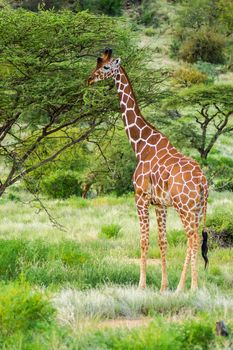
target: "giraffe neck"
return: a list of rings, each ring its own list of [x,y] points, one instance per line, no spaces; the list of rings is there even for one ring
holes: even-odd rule
[[[124,69],[121,66],[114,78],[116,87],[119,95],[121,111],[126,132],[133,149],[137,157],[140,158],[140,155],[143,150],[145,146],[149,136],[153,133],[158,135],[158,141],[161,135],[161,133],[157,130],[145,120],[141,113],[136,100],[130,81]]]

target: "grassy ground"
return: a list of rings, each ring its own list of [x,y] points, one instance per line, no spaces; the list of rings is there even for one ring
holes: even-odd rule
[[[168,226],[168,235],[169,247],[167,256],[170,291],[163,295],[159,293],[161,275],[154,210],[151,207],[151,240],[148,269],[148,288],[144,291],[138,290],[137,286],[139,278],[139,236],[138,221],[132,195],[120,198],[104,197],[89,200],[77,199],[45,201],[46,205],[55,218],[65,227],[66,231],[61,231],[51,225],[46,214],[38,211],[34,204],[23,204],[28,197],[15,192],[2,199],[0,203],[0,275],[1,279],[0,298],[0,343],[4,349],[173,349],[187,348],[191,349],[198,345],[200,349],[231,349],[231,338],[225,339],[215,336],[215,322],[224,319],[229,327],[233,327],[233,274],[232,263],[233,253],[231,249],[214,248],[209,252],[210,265],[208,271],[204,271],[202,259],[199,255],[200,290],[196,293],[191,293],[188,289],[190,285],[190,276],[187,281],[187,290],[179,296],[174,291],[178,283],[185,255],[186,239],[180,220],[174,210],[169,209]],[[208,218],[213,218],[216,212],[231,213],[233,208],[232,193],[210,193]],[[36,321],[31,324],[30,319]]]

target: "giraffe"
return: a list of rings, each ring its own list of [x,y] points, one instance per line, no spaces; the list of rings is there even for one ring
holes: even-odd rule
[[[133,182],[135,190],[135,199],[140,225],[140,245],[141,251],[139,288],[146,288],[146,267],[149,244],[149,213],[148,209],[150,204],[154,204],[158,227],[158,243],[160,250],[162,275],[160,292],[165,291],[168,287],[166,256],[167,247],[166,226],[167,208],[173,206],[179,214],[187,236],[187,246],[186,255],[179,283],[176,292],[184,290],[187,270],[191,261],[191,289],[195,290],[198,286],[197,257],[199,242],[198,227],[203,217],[205,226],[207,205],[208,189],[207,181],[200,167],[196,161],[183,155],[171,144],[166,136],[145,120],[139,108],[131,83],[125,70],[120,64],[120,58],[112,59],[112,49],[105,49],[104,53],[97,60],[97,65],[88,80],[88,85],[112,77],[115,83],[118,92],[124,125],[129,140],[136,156],[137,164],[133,177]],[[202,256],[205,260],[205,268],[208,262],[207,253],[207,231],[203,230]]]

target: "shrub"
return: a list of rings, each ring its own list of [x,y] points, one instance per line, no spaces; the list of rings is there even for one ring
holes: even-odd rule
[[[216,64],[220,64],[224,63],[224,50],[225,42],[223,36],[215,32],[211,29],[204,28],[192,33],[181,45],[179,52],[179,57],[185,61],[192,63],[196,62],[200,60],[207,62]]]
[[[159,27],[160,23],[159,18],[161,18],[161,13],[159,17],[158,12],[159,8],[157,3],[155,1],[145,0],[144,0],[141,5],[138,9],[138,17],[137,19],[138,23],[142,24],[149,27],[150,26],[155,28]]]
[[[144,32],[146,36],[154,36],[156,32],[155,31],[153,27],[147,27],[149,28],[145,28]]]
[[[214,185],[215,190],[220,192],[224,191],[228,191],[233,192],[233,180],[231,179],[220,179],[216,181]]]
[[[68,198],[73,195],[75,195],[80,196],[82,192],[81,188],[81,184],[78,179],[76,173],[71,171],[58,171],[48,176],[47,178],[43,180],[41,184],[41,188],[42,192],[46,194],[48,197],[53,198],[59,198],[63,199]]]
[[[99,1],[93,0],[84,0],[80,1],[66,0],[46,0],[43,5],[46,10],[50,9],[59,10],[66,8],[74,10],[80,9],[83,10],[89,10],[95,13],[102,13],[111,16],[116,16],[121,15],[123,4],[123,0],[97,0]],[[20,4],[23,8],[33,11],[38,11],[38,6],[41,2],[38,0],[22,0]],[[15,4],[18,2],[13,2],[14,8],[20,6]]]
[[[9,336],[13,334],[18,331],[22,331],[24,332],[37,327],[41,327],[44,323],[45,324],[51,323],[55,311],[51,305],[39,291],[32,291],[27,283],[16,283],[9,286],[2,286],[0,293],[0,333],[5,336]]]
[[[81,265],[88,261],[89,260],[89,256],[88,254],[81,251],[77,245],[72,242],[67,241],[64,245],[64,242],[58,246],[59,255],[63,263],[69,266],[74,266]]]
[[[20,200],[20,196],[17,195],[13,193],[9,193],[8,195],[8,199],[11,201],[19,202]]]
[[[210,234],[212,239],[214,243],[222,247],[229,247],[233,246],[233,214],[231,210],[227,210],[227,208],[226,207],[224,211],[219,209],[217,210],[210,216],[207,215],[207,225],[210,230]]]
[[[159,22],[158,18],[157,18],[155,13],[149,9],[144,9],[141,15],[140,14],[139,23],[145,24],[143,25],[148,26],[152,26],[156,28],[159,27]]]
[[[178,69],[173,73],[173,77],[175,81],[175,82],[182,86],[186,87],[190,86],[194,84],[198,84],[206,82],[208,80],[208,76],[205,74],[201,72],[196,69],[189,67],[182,67]]]
[[[213,83],[218,74],[216,67],[216,66],[208,62],[200,61],[199,61],[195,64],[195,68],[200,72],[204,74],[208,77],[208,82],[212,82]]]
[[[177,38],[174,38],[170,46],[170,57],[172,58],[176,58],[178,55],[181,45],[181,40]]]
[[[212,331],[212,326],[209,321],[204,319],[202,320],[192,320],[184,322],[184,324],[179,327],[180,329],[180,334],[182,341],[183,349],[185,350],[194,349],[197,344],[198,344],[198,348],[203,349],[208,349],[210,343],[214,338],[213,329]]]
[[[117,16],[121,15],[123,6],[123,0],[110,0],[112,1],[106,0],[97,0],[99,1],[93,0],[82,0],[84,1],[80,1],[81,9],[83,10],[87,10],[87,9],[93,12],[94,13],[102,13],[111,16]]]
[[[119,235],[120,229],[121,231],[121,226],[117,224],[111,224],[109,225],[104,225],[101,227],[101,231],[99,235],[100,237],[107,238],[117,238]]]

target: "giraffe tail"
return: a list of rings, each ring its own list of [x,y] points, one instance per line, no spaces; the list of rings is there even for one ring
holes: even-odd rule
[[[202,234],[203,239],[201,248],[202,254],[202,256],[205,262],[205,268],[206,270],[209,261],[208,258],[207,254],[208,252],[208,243],[207,245],[208,238],[208,234],[206,230],[204,230],[203,229]]]
[[[203,258],[205,262],[205,270],[207,267],[209,262],[207,254],[208,254],[208,233],[206,229],[206,218],[207,206],[208,190],[207,183],[206,183],[202,185],[201,193],[203,205],[204,224],[204,228],[202,231],[202,238],[203,238],[201,247],[202,255]]]

